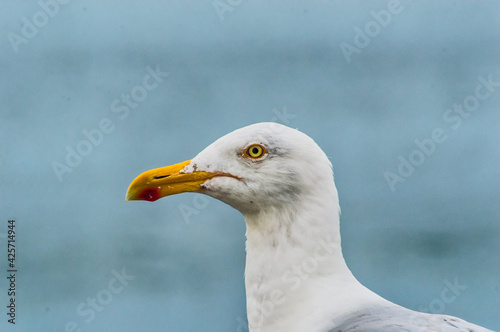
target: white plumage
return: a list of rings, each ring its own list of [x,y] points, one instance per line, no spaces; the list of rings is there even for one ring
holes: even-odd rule
[[[195,190],[216,198],[236,208],[244,215],[247,227],[247,256],[245,274],[248,322],[251,332],[302,331],[344,331],[476,331],[480,332],[489,330],[450,316],[419,313],[399,306],[384,299],[366,288],[357,281],[347,266],[342,254],[339,226],[339,202],[330,161],[325,154],[311,138],[297,130],[274,123],[259,123],[236,130],[217,140],[200,153],[178,172],[179,176],[198,174],[214,174]],[[255,157],[248,154],[259,154],[258,148],[248,151],[256,145],[262,147],[263,156]]]

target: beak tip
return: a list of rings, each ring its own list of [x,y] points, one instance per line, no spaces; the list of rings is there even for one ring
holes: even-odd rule
[[[125,201],[137,200],[136,199],[138,198],[133,196],[137,196],[132,193],[134,192],[129,189],[131,188],[129,188],[126,193],[125,197]]]
[[[199,173],[188,173],[191,175],[186,178],[176,179],[185,175],[180,176],[179,172],[192,161],[188,160],[181,163],[169,166],[153,169],[145,172],[136,177],[130,184],[126,194],[125,201],[140,200],[153,202],[165,196],[171,195],[183,192],[199,190],[198,183],[206,178],[200,178]],[[213,175],[211,175],[205,179],[213,177]]]

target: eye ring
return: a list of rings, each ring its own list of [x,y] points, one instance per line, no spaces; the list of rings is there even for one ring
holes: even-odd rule
[[[266,150],[264,146],[260,144],[251,144],[253,145],[248,146],[245,151],[244,154],[245,157],[248,157],[252,159],[258,159],[264,156],[266,152]]]

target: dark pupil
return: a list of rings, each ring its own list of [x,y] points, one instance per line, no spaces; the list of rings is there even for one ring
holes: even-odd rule
[[[253,155],[254,154],[258,154],[259,153],[259,149],[256,147],[255,146],[252,150]]]

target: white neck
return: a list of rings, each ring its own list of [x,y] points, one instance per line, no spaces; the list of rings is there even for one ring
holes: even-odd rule
[[[251,332],[276,331],[321,331],[329,326],[319,326],[319,322],[324,325],[333,315],[357,309],[353,297],[359,302],[360,297],[367,302],[381,300],[378,296],[362,286],[354,277],[348,268],[342,255],[339,225],[339,210],[337,193],[332,180],[331,185],[318,188],[319,193],[311,193],[302,199],[300,203],[291,204],[282,209],[278,209],[245,216],[247,227],[247,255],[245,275],[247,298],[247,310],[249,326]],[[293,326],[288,323],[295,322]]]

